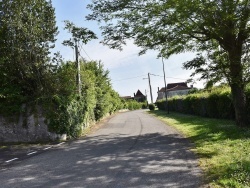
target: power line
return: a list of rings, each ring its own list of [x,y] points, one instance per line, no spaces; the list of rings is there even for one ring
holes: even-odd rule
[[[148,76],[146,75],[141,75],[139,76],[126,78],[118,80],[111,80],[114,82],[122,81],[126,80],[140,78],[141,77]],[[171,77],[165,77],[168,78],[177,79],[182,80],[186,80],[186,79]],[[150,73],[150,75],[162,77],[164,76],[153,74]]]
[[[79,45],[80,49],[81,52],[83,50],[86,55],[89,59],[91,62],[92,60],[86,51],[84,50],[83,45],[82,43],[80,47]],[[80,55],[83,59],[84,59],[84,58]]]
[[[114,82],[118,81],[122,81],[132,79],[143,77],[148,75],[141,75],[139,76],[133,77],[121,79],[119,80],[111,80]]]
[[[187,80],[185,79],[172,77],[165,77],[168,78],[176,79],[183,80]],[[162,77],[164,77],[164,76],[152,74],[150,72],[150,75]]]

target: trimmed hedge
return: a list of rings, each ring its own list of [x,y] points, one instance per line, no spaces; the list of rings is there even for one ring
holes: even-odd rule
[[[232,101],[231,92],[229,87],[225,87],[215,88],[211,91],[207,91],[200,93],[190,94],[186,96],[174,97],[168,99],[168,107],[170,111],[173,111],[188,114],[196,115],[205,117],[218,118],[229,119],[233,119],[235,118],[234,107]],[[165,110],[165,100],[161,100],[156,102],[157,107],[161,110]],[[250,98],[250,95],[247,97]]]

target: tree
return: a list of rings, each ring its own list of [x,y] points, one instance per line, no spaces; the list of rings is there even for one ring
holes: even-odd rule
[[[88,44],[86,43],[93,39],[97,39],[95,33],[90,30],[86,28],[80,27],[75,26],[73,23],[67,20],[65,21],[65,28],[63,29],[66,29],[70,32],[72,36],[73,37],[68,40],[64,40],[63,42],[63,45],[73,47],[71,48],[75,48],[76,58],[76,66],[77,70],[76,81],[78,88],[78,93],[81,94],[81,88],[80,69],[80,64],[78,60],[78,48],[79,42],[82,42],[84,44]]]
[[[228,63],[227,67],[229,71],[230,84],[235,111],[236,121],[237,125],[242,126],[247,126],[248,122],[246,110],[246,98],[244,93],[245,83],[243,80],[243,74],[244,65],[243,61],[249,42],[250,29],[249,25],[250,13],[249,0],[184,0],[105,0],[101,1],[97,0],[93,0],[89,7],[93,13],[87,16],[87,20],[96,20],[100,22],[104,21],[105,25],[101,27],[104,37],[103,43],[113,48],[122,49],[122,45],[126,44],[126,39],[133,39],[138,46],[142,48],[140,55],[151,49],[159,51],[159,56],[168,57],[171,55],[190,50],[203,52],[207,50],[214,50],[219,47],[226,53],[228,59]]]
[[[18,95],[30,96],[34,96],[45,91],[44,90],[45,84],[43,78],[47,71],[49,64],[49,59],[50,49],[54,47],[55,37],[57,34],[57,30],[54,10],[51,1],[43,0],[28,0],[24,1],[20,0],[2,0],[0,3],[0,50],[1,54],[0,61],[0,67],[1,71],[0,80],[1,85],[0,92],[6,90],[6,87],[13,86],[20,88]]]
[[[197,57],[190,61],[184,63],[183,66],[184,69],[192,69],[196,70],[189,76],[192,78],[197,75],[201,75],[200,76],[199,80],[206,80],[206,84],[205,88],[211,88],[214,84],[219,83],[230,83],[230,78],[228,64],[228,59],[225,52],[219,51],[213,51],[215,52],[208,53],[206,56],[201,54],[197,54]],[[189,79],[192,80],[194,79]]]

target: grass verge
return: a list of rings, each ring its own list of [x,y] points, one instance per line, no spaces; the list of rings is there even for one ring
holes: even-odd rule
[[[200,117],[175,113],[166,114],[166,112],[157,110],[155,111],[150,111],[149,113],[164,121],[169,125],[174,127],[193,142],[195,143],[195,147],[193,150],[199,158],[201,168],[205,171],[205,181],[213,187],[224,187],[245,188],[250,187],[250,129],[237,128],[233,121],[214,119]]]

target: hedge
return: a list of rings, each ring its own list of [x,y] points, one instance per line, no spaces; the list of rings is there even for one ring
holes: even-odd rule
[[[232,119],[236,118],[235,117],[234,108],[232,101],[231,93],[229,87],[224,87],[220,88],[214,88],[213,90],[209,91],[199,92],[201,93],[190,94],[186,96],[177,97],[173,97],[168,99],[168,107],[170,111],[174,111],[176,112],[207,117],[213,118]],[[165,100],[161,100],[156,102],[157,107],[161,110],[165,110]],[[246,92],[247,96],[247,99],[250,99],[250,92]]]

